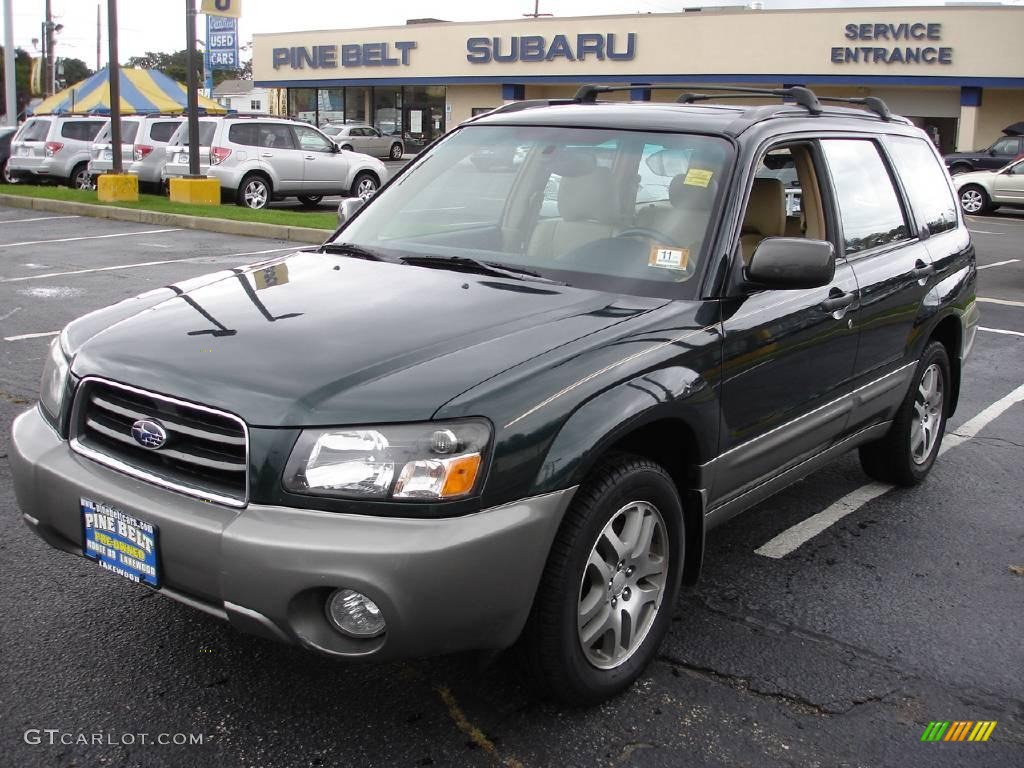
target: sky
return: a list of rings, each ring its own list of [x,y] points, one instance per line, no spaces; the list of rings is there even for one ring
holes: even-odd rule
[[[428,16],[454,21],[465,21],[518,18],[533,10],[533,0],[438,0],[431,3],[415,0],[349,1],[341,4],[335,0],[242,0],[241,41],[249,41],[253,33],[366,27],[404,24],[407,19]],[[119,35],[119,57],[122,62],[146,51],[176,51],[185,47],[185,3],[180,0],[122,0],[118,5]],[[103,40],[101,50],[101,64],[107,62],[106,17],[107,0],[51,0],[55,22],[65,25],[57,37],[56,55],[83,59],[90,68],[96,68],[96,13],[98,5],[102,5]],[[655,0],[540,0],[540,11],[560,16],[673,12],[685,7],[746,4],[741,0]],[[45,0],[13,0],[15,45],[35,53],[32,39],[39,37],[44,16]],[[944,4],[936,0],[902,0],[886,3],[879,0],[764,0],[767,9],[799,7],[883,7]],[[206,33],[201,16],[199,20],[200,38]],[[1024,4],[1024,0],[1010,0],[1007,4]]]

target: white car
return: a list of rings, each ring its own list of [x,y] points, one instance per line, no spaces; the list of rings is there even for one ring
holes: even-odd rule
[[[400,160],[404,153],[404,146],[400,138],[383,134],[377,129],[368,125],[342,124],[327,124],[320,129],[344,150],[355,151],[376,157],[394,160]]]
[[[953,177],[962,209],[965,214],[974,215],[991,212],[1000,206],[1024,207],[1024,158],[1020,158],[999,170],[993,171],[981,171],[965,173]]]

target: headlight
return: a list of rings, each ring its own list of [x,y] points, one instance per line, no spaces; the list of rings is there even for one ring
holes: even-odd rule
[[[69,370],[69,364],[62,347],[60,337],[52,340],[44,365],[40,389],[40,402],[44,410],[54,423],[58,422],[60,417],[62,402]]]
[[[304,430],[295,444],[285,470],[284,486],[295,493],[351,498],[414,500],[443,500],[460,498],[472,494],[479,485],[484,456],[491,439],[491,428],[486,421],[458,421],[370,427]]]

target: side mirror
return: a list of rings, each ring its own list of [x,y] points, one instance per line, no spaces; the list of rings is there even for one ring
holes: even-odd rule
[[[821,287],[832,281],[835,271],[835,253],[832,243],[819,240],[777,237],[765,239],[758,244],[744,273],[746,281],[761,287],[786,290]]]
[[[359,211],[366,201],[360,197],[350,197],[342,199],[339,205],[337,216],[338,218],[338,227],[344,224],[349,220]]]

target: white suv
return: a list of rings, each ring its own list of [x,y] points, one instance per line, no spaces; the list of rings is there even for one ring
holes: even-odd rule
[[[325,195],[354,195],[368,200],[388,177],[383,162],[366,155],[343,150],[320,131],[310,125],[285,118],[239,116],[200,119],[201,172],[219,180],[222,190],[234,191],[237,204],[256,209],[264,208],[271,200],[294,196],[305,206],[315,207]],[[187,176],[188,170],[187,124],[183,124],[167,149],[168,159],[163,177]]]
[[[11,155],[8,165],[8,172],[14,177],[22,180],[33,181],[48,179],[69,183],[73,188],[86,189],[94,188],[92,175],[88,169],[91,143],[107,119],[102,117],[74,117],[47,115],[28,119],[21,127],[11,143]]]
[[[121,118],[121,142],[123,171],[138,176],[140,186],[152,188],[160,185],[163,166],[166,160],[164,149],[182,121],[182,117],[163,115],[138,115]],[[94,176],[112,171],[113,159],[110,124],[109,119],[92,142],[89,170]]]

